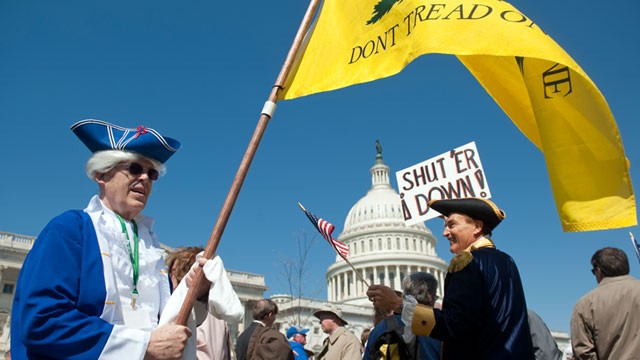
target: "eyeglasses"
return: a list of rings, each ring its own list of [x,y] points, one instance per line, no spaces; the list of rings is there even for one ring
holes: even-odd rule
[[[159,172],[153,168],[149,168],[147,169],[138,163],[132,162],[133,163],[117,165],[118,167],[123,166],[121,167],[127,166],[127,170],[131,175],[135,176],[139,176],[146,172],[147,176],[153,181],[158,180],[159,176]]]
[[[592,274],[595,275],[596,269],[598,268],[595,267],[591,269]]]

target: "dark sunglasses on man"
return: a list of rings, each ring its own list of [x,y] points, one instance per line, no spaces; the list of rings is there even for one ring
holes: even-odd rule
[[[139,176],[146,172],[146,173],[150,180],[155,181],[159,179],[159,173],[156,169],[152,168],[145,169],[143,166],[136,162],[127,163],[118,165],[118,167],[127,167],[127,171],[134,176]]]

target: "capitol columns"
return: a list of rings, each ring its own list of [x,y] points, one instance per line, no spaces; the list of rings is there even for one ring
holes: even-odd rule
[[[384,267],[384,284],[387,286],[391,287],[391,284],[389,274],[389,267],[390,266],[386,265]]]
[[[357,297],[359,289],[359,287],[358,282],[359,282],[358,278],[358,274],[356,269],[352,269],[352,297]]]
[[[401,292],[402,290],[402,280],[400,276],[400,267],[401,266],[397,265],[395,267],[395,278],[397,281],[398,290],[399,288]]]
[[[379,280],[377,271],[377,267],[375,265],[373,268],[374,279],[373,283],[375,284],[379,284]]]

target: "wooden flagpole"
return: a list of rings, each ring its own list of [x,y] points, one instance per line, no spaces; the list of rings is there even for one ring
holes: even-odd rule
[[[321,0],[311,0],[283,65],[264,107],[253,135],[234,179],[204,252],[204,257],[210,259],[216,251],[221,237],[248,171],[256,152],[267,125],[273,114],[279,93],[282,89],[306,34]],[[203,277],[203,273],[200,267],[197,267],[193,283],[187,293],[176,320],[176,324],[186,325],[190,313],[197,295],[194,289],[197,289]]]

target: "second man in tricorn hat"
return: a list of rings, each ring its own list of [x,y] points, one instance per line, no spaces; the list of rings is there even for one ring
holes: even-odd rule
[[[460,359],[534,359],[533,350],[527,318],[527,308],[523,289],[518,270],[514,261],[509,255],[497,249],[490,237],[494,228],[505,218],[505,213],[489,200],[478,198],[431,200],[429,206],[443,215],[444,221],[443,236],[448,239],[451,252],[456,254],[451,261],[445,281],[444,299],[441,310],[417,304],[412,300],[399,298],[392,289],[382,285],[372,285],[366,293],[376,306],[403,312],[403,321],[411,326],[412,334],[430,336],[443,341],[443,360]]]

